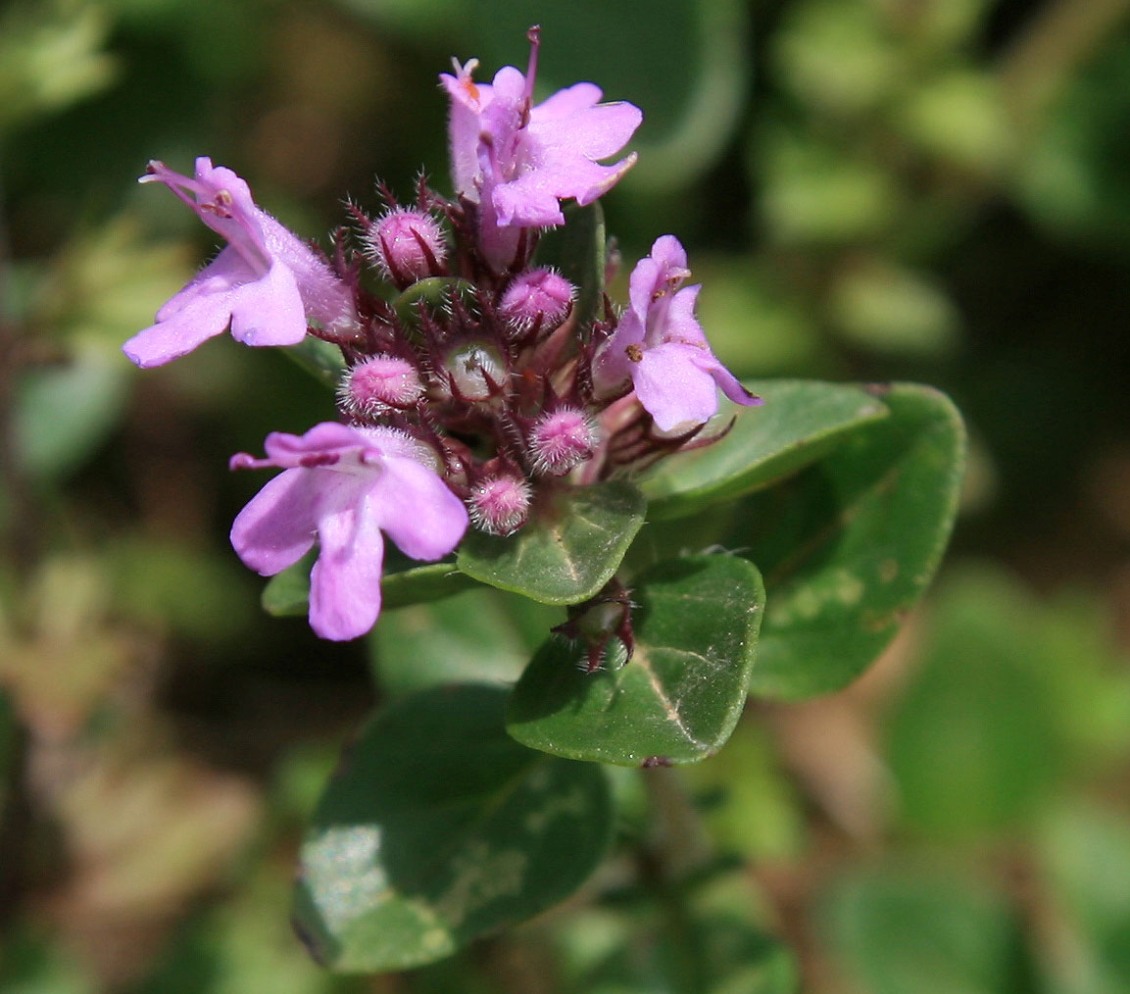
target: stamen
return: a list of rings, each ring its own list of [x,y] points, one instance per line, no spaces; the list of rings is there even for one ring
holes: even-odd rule
[[[540,47],[540,25],[534,25],[527,31],[527,38],[531,47],[526,79],[522,115],[522,128],[528,124],[536,79],[538,58]]]

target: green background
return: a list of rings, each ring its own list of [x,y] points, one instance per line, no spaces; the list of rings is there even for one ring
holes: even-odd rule
[[[1120,0],[667,0],[646,5],[439,0],[15,2],[0,12],[0,990],[41,994],[274,991],[566,992],[883,991],[1115,993],[1130,988],[1130,423],[1126,416],[1130,354],[1130,5]],[[203,153],[246,177],[263,207],[309,238],[342,223],[344,195],[375,211],[374,176],[407,195],[421,166],[446,190],[444,104],[435,82],[452,58],[526,66],[525,27],[543,25],[542,91],[587,78],[644,109],[637,166],[604,203],[627,270],[660,233],[678,234],[702,289],[699,314],[718,354],[743,377],[927,383],[947,392],[964,416],[972,438],[954,545],[938,581],[879,663],[843,693],[783,704],[772,667],[723,751],[695,767],[609,776],[619,808],[607,863],[568,906],[429,968],[374,978],[332,976],[311,963],[288,925],[291,878],[306,828],[341,747],[379,702],[446,678],[510,681],[565,612],[489,592],[390,612],[370,643],[320,644],[300,618],[269,619],[260,609],[261,580],[242,569],[226,542],[231,519],[262,480],[225,469],[232,451],[258,451],[268,430],[299,432],[331,414],[325,389],[288,361],[217,340],[170,367],[138,374],[118,349],[215,249],[210,236],[171,196],[134,182],[151,157],[184,171]],[[765,661],[789,634],[787,591],[766,568]],[[789,521],[823,481],[799,476],[784,511],[763,494],[747,499],[750,522]],[[727,532],[726,545],[787,560],[787,531]],[[828,673],[858,672],[865,649],[829,637],[821,645]],[[875,426],[869,459],[897,461],[898,445]],[[659,474],[644,487],[673,514],[678,503]],[[409,671],[395,653],[401,644],[440,664]]]

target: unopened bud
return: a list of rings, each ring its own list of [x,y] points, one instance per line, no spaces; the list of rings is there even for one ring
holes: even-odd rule
[[[501,391],[507,380],[507,368],[501,357],[495,349],[481,342],[465,342],[447,355],[444,366],[450,377],[452,393],[461,399],[473,402],[485,400]]]
[[[424,390],[416,369],[411,363],[401,358],[389,355],[375,355],[358,363],[348,370],[339,387],[339,398],[343,406],[352,414],[373,416],[389,408],[403,409],[413,406]]]
[[[384,277],[402,289],[422,279],[440,274],[447,252],[446,240],[442,228],[434,218],[420,211],[397,208],[387,213],[368,228],[363,237],[369,256],[375,261]]]
[[[471,520],[479,529],[492,535],[507,536],[521,528],[528,520],[531,496],[531,487],[525,479],[508,474],[501,474],[480,481],[472,486],[468,502]]]
[[[535,472],[546,475],[563,475],[576,466],[590,458],[599,440],[599,432],[593,420],[583,411],[570,407],[563,407],[555,411],[542,414],[535,423],[530,433],[529,443],[531,459]]]
[[[499,306],[499,313],[510,332],[515,336],[522,335],[536,326],[546,330],[551,330],[560,324],[567,314],[575,294],[575,288],[570,282],[556,272],[546,269],[531,269],[516,276],[503,294]]]

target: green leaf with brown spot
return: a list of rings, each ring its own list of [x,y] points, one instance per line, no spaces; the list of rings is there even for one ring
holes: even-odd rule
[[[749,686],[756,696],[793,699],[840,689],[860,674],[890,641],[909,609],[918,601],[935,572],[953,527],[962,476],[965,439],[961,418],[949,399],[934,389],[915,385],[897,385],[879,394],[890,416],[852,431],[832,454],[781,486],[745,499],[723,541],[757,563],[764,574],[768,601],[757,666]]]
[[[530,918],[573,892],[590,874],[605,852],[612,829],[612,806],[605,772],[598,766],[549,757],[519,745],[504,730],[505,691],[485,686],[465,685],[434,689],[399,700],[374,717],[348,752],[322,798],[302,844],[294,924],[317,961],[338,972],[381,972],[410,968],[445,957],[477,937]]]
[[[731,734],[744,704],[764,602],[760,575],[750,563],[738,557],[711,555],[664,561],[640,576],[632,589],[635,654],[625,664],[622,653],[611,653],[605,668],[594,673],[585,672],[585,645],[559,637],[548,642],[539,650],[512,692],[506,723],[511,735],[528,746],[564,757],[622,765],[696,762],[717,751]]]

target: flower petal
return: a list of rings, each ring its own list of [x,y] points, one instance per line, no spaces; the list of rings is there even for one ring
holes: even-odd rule
[[[235,339],[249,346],[284,346],[298,344],[307,334],[307,323],[303,303],[293,273],[279,261],[274,260],[266,274],[259,279],[239,288],[231,297],[231,331]]]
[[[620,102],[597,105],[601,91],[590,84],[578,84],[568,89],[561,91],[533,109],[529,126],[530,135],[549,146],[567,148],[573,153],[593,161],[609,158],[621,150],[642,122],[642,112],[630,103]],[[593,94],[595,98],[590,104],[584,101]],[[567,106],[574,108],[566,113]]]
[[[311,321],[318,323],[326,330],[339,333],[354,329],[359,325],[352,291],[346,283],[337,277],[324,260],[308,245],[270,215],[256,208],[255,214],[263,234],[266,248],[276,267],[280,264],[291,273],[299,296],[298,312],[304,311],[303,327]]]
[[[435,472],[412,459],[390,456],[385,461],[380,497],[380,515],[382,526],[388,535],[405,554],[415,559],[432,560],[441,558],[451,552],[460,541],[468,525],[468,515],[463,502],[453,494]]]
[[[249,567],[266,576],[274,575],[296,562],[312,547],[316,533],[318,509],[321,503],[321,483],[310,469],[287,469],[266,483],[236,517],[231,530],[231,542],[242,561]]]
[[[367,493],[359,499],[340,506],[320,518],[318,530],[320,554],[311,572],[309,620],[312,629],[322,638],[339,641],[356,638],[368,632],[378,619],[381,605],[380,585],[384,546],[372,494]],[[323,472],[322,477],[341,475]]]
[[[639,352],[644,336],[644,327],[640,316],[632,309],[622,315],[615,332],[598,350],[593,367],[594,384],[600,396],[606,396],[616,391],[630,378],[634,377],[636,364],[629,356],[629,349],[634,345]]]
[[[697,354],[703,351],[695,346],[676,343],[667,343],[647,350],[636,367],[633,379],[636,392],[642,405],[652,416],[657,426],[664,431],[703,424],[718,411],[718,400],[715,382],[710,373],[700,367]]]

